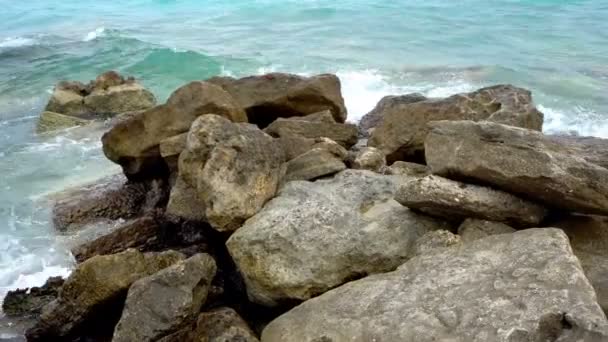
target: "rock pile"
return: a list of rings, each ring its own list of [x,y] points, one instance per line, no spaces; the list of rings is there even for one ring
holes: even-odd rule
[[[31,341],[260,341],[264,342],[421,341],[608,341],[608,171],[602,139],[542,135],[543,115],[533,105],[530,92],[506,84],[435,100],[417,94],[387,97],[357,126],[348,123],[338,78],[332,75],[305,77],[278,73],[237,79],[225,77],[190,83],[176,90],[166,103],[133,114],[113,126],[102,139],[105,156],[122,166],[125,176],[65,193],[57,199],[53,217],[58,230],[74,232],[87,223],[124,218],[126,223],[73,249],[79,264],[58,291],[12,292],[8,301],[16,314],[35,314],[47,302],[26,337]],[[108,110],[127,102],[99,104],[91,98],[82,103]],[[101,75],[98,87],[116,88],[115,78]],[[78,114],[82,108],[66,100],[63,105]],[[368,147],[357,139],[369,136]],[[64,86],[74,93],[81,88]]]

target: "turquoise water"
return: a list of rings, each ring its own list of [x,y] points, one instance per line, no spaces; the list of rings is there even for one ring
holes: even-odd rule
[[[64,239],[55,235],[49,224],[49,206],[42,199],[45,194],[116,170],[100,153],[99,136],[102,130],[72,131],[56,136],[38,137],[33,134],[35,119],[48,98],[54,83],[60,79],[89,80],[102,71],[113,69],[136,76],[162,100],[176,87],[188,81],[220,74],[237,76],[272,71],[286,71],[307,74],[332,71],[340,76],[351,120],[355,121],[366,112],[384,95],[417,91],[432,96],[443,96],[495,83],[512,83],[533,90],[536,102],[546,115],[546,130],[608,137],[608,2],[599,0],[445,0],[407,1],[363,0],[354,1],[274,0],[243,1],[145,0],[102,1],[0,0],[0,189],[0,298],[7,289],[40,283],[49,274],[69,272],[71,261]]]

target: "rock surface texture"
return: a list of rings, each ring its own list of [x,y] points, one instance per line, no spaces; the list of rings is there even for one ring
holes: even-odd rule
[[[458,228],[458,234],[461,238],[463,242],[468,242],[473,241],[493,235],[515,233],[515,229],[503,223],[483,220],[467,218]]]
[[[357,129],[355,125],[351,124],[333,123],[327,122],[311,121],[295,119],[285,119],[279,118],[268,126],[264,131],[274,137],[279,138],[292,136],[306,138],[328,138],[338,143],[344,147],[349,148],[357,143]]]
[[[405,263],[394,272],[372,276],[349,283],[304,303],[278,318],[266,327],[261,338],[262,342],[373,341],[398,341],[409,342],[452,341],[459,342],[510,341],[605,341],[608,337],[608,321],[597,303],[594,291],[583,273],[578,260],[572,253],[566,235],[558,229],[532,229],[511,234],[491,236],[471,243],[464,248],[448,248],[439,253],[423,254]]]

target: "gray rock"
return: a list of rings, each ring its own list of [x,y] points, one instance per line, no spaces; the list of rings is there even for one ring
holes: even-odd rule
[[[468,242],[473,241],[493,235],[515,233],[515,229],[503,223],[491,221],[468,218],[458,227],[458,234],[461,238],[463,242]]]
[[[429,253],[439,252],[443,248],[459,246],[462,242],[459,236],[454,234],[449,231],[445,230],[434,230],[436,231],[431,231],[425,234],[417,240],[413,248],[412,255],[413,256]]]
[[[572,154],[568,148],[547,138],[539,132],[488,122],[456,121],[438,121],[430,124],[431,130],[425,143],[427,163],[435,174],[459,178],[464,178],[492,185],[500,189],[542,202],[549,206],[571,211],[595,214],[608,214],[608,170],[584,160]]]
[[[335,75],[325,74],[309,77],[280,73],[272,73],[264,75],[247,77],[239,79],[228,77],[215,77],[206,81],[219,85],[236,99],[240,106],[246,110],[249,122],[254,123],[261,127],[265,127],[279,117],[285,117],[304,116],[326,110],[330,111],[336,122],[345,122],[347,114],[341,92],[340,80]]]
[[[334,123],[326,122],[311,121],[292,119],[285,119],[279,118],[267,127],[264,131],[274,137],[279,138],[288,136],[292,136],[308,138],[328,138],[338,143],[347,149],[357,143],[357,129],[355,125],[351,124]]]
[[[450,228],[446,223],[414,213],[392,200],[399,179],[363,170],[345,170],[333,178],[314,182],[296,181],[287,183],[275,198],[231,236],[227,243],[228,250],[244,278],[250,300],[264,305],[273,306],[289,300],[306,300],[352,279],[368,274],[391,271],[409,258],[412,246],[418,237],[431,230]]]
[[[444,218],[453,221],[459,221],[471,217],[507,223],[519,226],[528,227],[534,226],[541,222],[546,214],[546,209],[541,206],[508,193],[487,187],[459,182],[437,176],[430,175],[425,177],[405,182],[394,198],[401,204],[410,208],[419,210],[427,214]]]
[[[368,137],[374,128],[380,124],[383,118],[385,113],[394,108],[397,108],[401,105],[413,103],[427,100],[427,98],[421,94],[417,93],[410,93],[412,94],[400,95],[391,95],[383,97],[378,103],[373,110],[363,116],[358,125],[360,133],[363,137]]]
[[[363,169],[381,173],[385,170],[386,164],[386,159],[383,153],[379,150],[375,148],[371,147],[364,147],[354,152],[350,163],[350,167],[354,169]]]
[[[471,93],[458,94],[442,99],[431,99],[410,103],[401,103],[387,108],[380,123],[371,135],[368,145],[380,149],[386,156],[389,163],[399,160],[418,159],[423,156],[425,138],[428,131],[427,123],[438,120],[471,120],[475,121],[486,120],[541,131],[543,122],[543,114],[534,107],[530,91],[508,85],[498,85],[493,87],[483,88]]]
[[[286,182],[296,180],[312,180],[320,177],[334,174],[347,168],[346,166],[340,157],[323,148],[314,148],[309,151],[291,160],[286,163],[286,171],[283,182]]]
[[[387,168],[387,174],[412,177],[419,178],[424,177],[430,174],[430,169],[426,165],[408,162],[401,161],[397,161]]]
[[[166,210],[167,215],[172,218],[181,218],[192,221],[205,221],[206,219],[205,211],[206,205],[202,198],[199,198],[196,186],[189,185],[182,177],[178,176],[173,187],[172,188]]]
[[[564,146],[567,146],[573,153],[589,162],[603,167],[608,169],[608,139],[604,139],[595,137],[577,136],[555,135],[548,135],[547,139],[552,140]]]
[[[124,309],[120,320],[116,327],[112,341],[116,342],[147,341],[155,341],[160,338],[177,331],[193,323],[206,299],[213,278],[217,269],[214,259],[207,254],[197,254],[187,259],[178,262],[173,265],[147,277],[137,280],[129,289]]]
[[[200,209],[205,211],[205,220],[219,231],[233,231],[240,227],[245,220],[257,213],[268,200],[274,196],[284,172],[284,153],[274,139],[251,124],[235,123],[216,115],[203,115],[194,122],[188,134],[186,149],[180,154],[179,167],[179,175],[186,184],[196,189],[196,196],[205,205]]]
[[[596,296],[571,249],[564,233],[557,229],[531,229],[510,234],[491,236],[457,248],[447,248],[438,253],[423,254],[405,263],[394,272],[372,276],[352,282],[307,301],[271,322],[262,333],[262,342],[377,341],[429,342],[434,341],[475,342],[494,341],[498,342],[527,341],[581,341],[598,342],[608,340],[608,322],[596,301]]]
[[[179,156],[186,147],[187,133],[183,133],[178,135],[162,140],[159,145],[159,149],[161,157],[163,158],[168,166],[171,173],[176,174],[178,170],[178,164]]]

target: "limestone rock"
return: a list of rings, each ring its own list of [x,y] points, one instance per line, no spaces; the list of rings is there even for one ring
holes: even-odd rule
[[[341,93],[340,81],[335,75],[325,74],[309,77],[280,73],[271,73],[264,75],[247,77],[239,79],[228,77],[215,77],[206,81],[219,85],[236,99],[240,106],[246,110],[249,121],[261,127],[265,127],[279,117],[303,116],[314,113],[329,110],[337,123],[346,121],[347,113]]]
[[[45,112],[52,112],[77,117],[84,117],[88,112],[88,110],[84,103],[84,94],[72,90],[66,81],[58,84],[55,88],[51,97],[45,108]]]
[[[434,230],[436,231],[431,231],[425,234],[417,240],[413,248],[412,256],[415,256],[428,253],[439,252],[443,248],[450,247],[459,246],[462,242],[459,236],[454,234],[447,230]]]
[[[44,111],[40,116],[39,120],[36,127],[36,133],[44,133],[68,128],[76,126],[81,126],[89,124],[91,120],[76,117],[53,112],[48,111]]]
[[[183,133],[178,135],[162,140],[159,145],[160,154],[164,159],[169,168],[171,173],[176,173],[178,170],[178,164],[179,156],[186,146],[187,133]]]
[[[213,258],[207,254],[198,254],[177,263],[147,277],[135,281],[129,290],[122,316],[116,327],[112,342],[148,341],[155,341],[162,337],[177,331],[192,323],[206,300],[212,280],[215,275],[217,267]]]
[[[64,281],[61,277],[52,277],[47,280],[43,286],[39,287],[34,287],[27,289],[19,289],[8,292],[2,302],[2,312],[7,316],[11,317],[34,316],[39,314],[44,306],[56,299]]]
[[[104,154],[111,160],[121,165],[126,175],[131,177],[144,176],[148,173],[162,173],[163,162],[160,153],[159,144],[166,139],[187,132],[196,118],[204,114],[216,114],[237,122],[246,122],[246,116],[243,110],[236,102],[232,96],[217,86],[206,82],[192,82],[174,91],[165,104],[150,109],[117,124],[102,137]]]
[[[234,231],[247,219],[257,213],[268,200],[274,196],[284,171],[284,154],[275,140],[251,124],[238,124],[216,115],[204,115],[195,121],[188,135],[186,149],[182,152],[179,162],[179,175],[185,183],[196,189],[197,198],[202,202],[206,220],[218,231]]]
[[[608,169],[608,139],[604,139],[595,137],[556,135],[548,135],[547,138],[569,148],[573,153],[589,162],[603,167]]]
[[[380,124],[386,112],[402,105],[423,101],[427,100],[427,98],[421,94],[417,93],[410,93],[412,94],[400,95],[391,95],[383,97],[374,108],[374,109],[362,117],[358,125],[360,134],[364,137],[369,137],[373,129]]]
[[[425,165],[414,163],[401,161],[397,161],[387,168],[387,174],[412,177],[421,178],[426,176],[430,174],[430,169]]]
[[[296,180],[312,180],[320,177],[334,174],[347,168],[346,166],[340,157],[323,148],[315,148],[291,160],[286,163],[286,173],[283,180],[285,182]]]
[[[547,138],[539,132],[488,122],[454,121],[439,121],[431,124],[431,129],[425,144],[427,162],[434,174],[468,179],[483,183],[542,202],[549,206],[571,211],[594,214],[608,214],[608,170],[584,160],[572,154],[568,148]]]
[[[421,211],[427,214],[455,221],[463,220],[470,217],[508,223],[519,226],[529,227],[534,226],[541,222],[546,214],[546,209],[539,205],[502,191],[497,190],[487,187],[459,182],[433,175],[418,179],[405,182],[396,195],[395,199],[404,206]]]
[[[355,125],[349,124],[322,122],[279,118],[266,128],[265,132],[276,138],[291,136],[310,138],[317,138],[326,137],[338,143],[344,147],[349,148],[357,143],[357,129]]]
[[[202,198],[199,198],[196,187],[187,183],[182,177],[178,176],[174,185],[171,190],[169,201],[166,210],[167,215],[172,218],[180,218],[192,221],[196,221],[200,222],[205,221],[206,217],[205,212],[206,205]]]
[[[491,221],[468,218],[458,227],[458,234],[461,238],[463,242],[468,242],[473,241],[493,235],[515,233],[515,229],[503,223]]]
[[[398,178],[363,170],[345,170],[334,177],[313,182],[295,181],[287,183],[275,198],[268,202],[260,212],[245,222],[243,226],[232,235],[226,244],[231,255],[243,277],[251,300],[272,307],[285,301],[306,300],[350,280],[369,274],[391,271],[406,260],[416,239],[431,230],[450,228],[444,222],[413,213],[392,200],[397,187]]]
[[[383,119],[371,135],[368,145],[381,150],[386,156],[389,163],[399,160],[420,159],[424,153],[424,141],[428,130],[427,123],[438,120],[471,120],[475,121],[486,120],[541,131],[543,121],[543,114],[534,107],[530,91],[508,85],[498,85],[493,87],[483,88],[471,93],[459,94],[443,99],[431,99],[410,103],[399,103],[393,106],[388,106],[382,115]]]
[[[220,342],[226,342],[230,341],[239,342],[260,342],[247,324],[233,309],[226,307],[221,307],[199,315],[194,335],[193,341]]]
[[[307,301],[271,322],[262,333],[262,342],[375,341],[427,342],[434,341],[476,342],[489,341],[503,342],[522,341],[604,341],[608,339],[608,321],[597,303],[594,291],[583,273],[578,260],[572,253],[567,237],[559,229],[531,229],[510,234],[490,236],[459,248],[447,248],[438,253],[424,254],[410,260],[391,273],[370,276],[347,284]]]
[[[352,156],[352,160],[350,162],[350,167],[354,169],[364,169],[372,171],[381,173],[385,170],[386,164],[386,159],[383,153],[379,150],[375,148],[371,147],[364,147],[354,152]]]
[[[57,299],[45,307],[36,325],[27,331],[27,341],[43,341],[67,339],[71,336],[84,334],[88,333],[88,329],[95,330],[104,328],[112,329],[116,321],[112,321],[117,306],[116,301],[122,301],[132,283],[141,278],[150,275],[184,258],[180,253],[171,251],[160,253],[142,253],[131,249],[121,253],[94,257],[80,264],[66,280]],[[106,318],[102,320],[93,319],[94,316]]]
[[[88,111],[97,115],[104,114],[112,116],[121,113],[148,109],[156,105],[156,100],[153,94],[138,83],[131,82],[112,86],[105,89],[95,89],[83,99]]]

